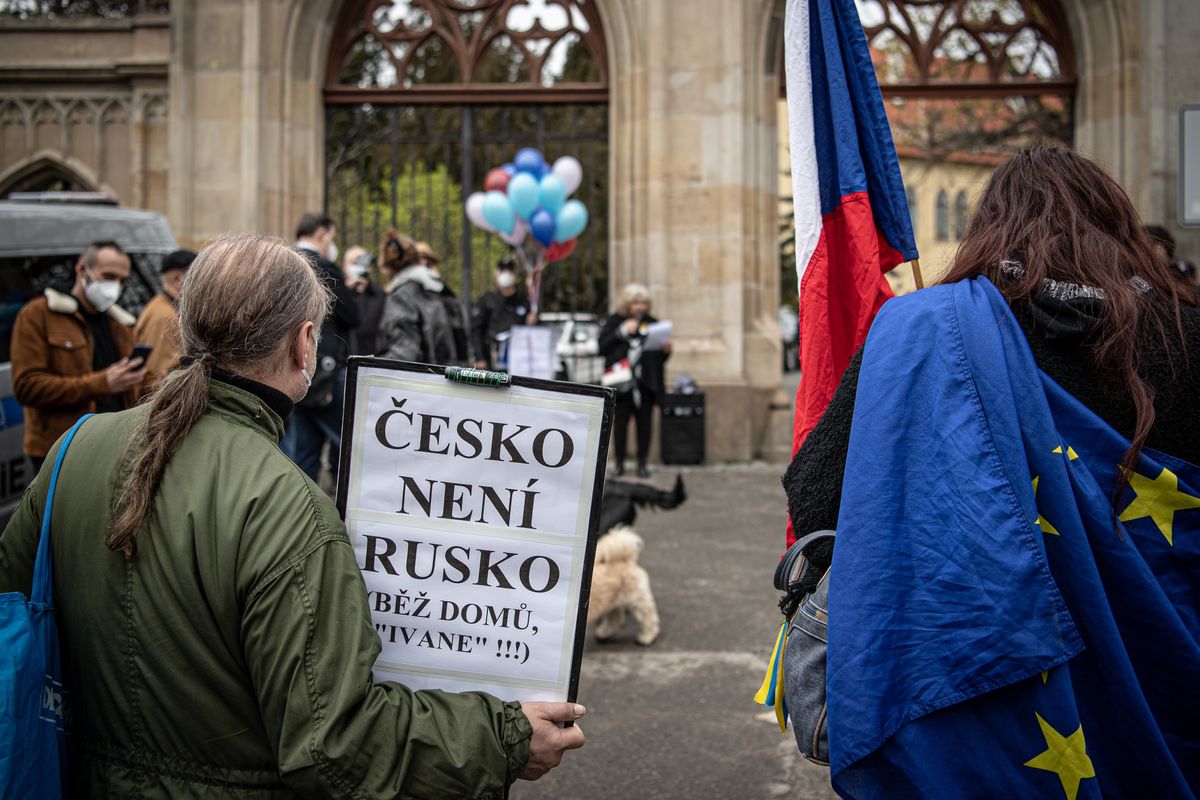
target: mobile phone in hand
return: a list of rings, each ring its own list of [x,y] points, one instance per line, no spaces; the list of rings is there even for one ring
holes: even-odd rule
[[[136,359],[140,358],[142,366],[145,365],[150,354],[153,350],[153,346],[142,344],[136,344],[131,354],[131,359]]]

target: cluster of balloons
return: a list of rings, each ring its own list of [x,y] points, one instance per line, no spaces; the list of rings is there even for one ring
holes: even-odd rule
[[[485,230],[498,233],[507,244],[519,247],[528,235],[546,250],[546,261],[554,261],[573,252],[576,237],[585,229],[588,222],[588,210],[580,200],[567,198],[579,187],[582,180],[582,168],[578,160],[569,156],[560,157],[550,166],[539,150],[527,147],[520,150],[512,162],[490,170],[485,177],[484,192],[476,192],[467,197],[466,214],[473,224]]]

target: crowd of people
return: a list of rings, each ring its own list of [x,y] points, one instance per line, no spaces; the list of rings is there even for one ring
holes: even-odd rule
[[[356,244],[339,259],[336,221],[317,212],[299,220],[292,243],[261,235],[231,235],[163,259],[161,290],[137,319],[117,304],[132,263],[117,242],[94,242],[78,258],[72,287],[49,288],[19,312],[12,336],[13,391],[25,410],[25,451],[37,467],[57,453],[63,433],[86,413],[107,411],[85,422],[61,466],[65,492],[54,507],[54,581],[74,710],[73,792],[80,795],[257,796],[276,791],[325,796],[503,797],[516,778],[537,779],[583,742],[577,703],[507,703],[484,693],[420,691],[372,679],[379,646],[353,548],[335,507],[316,483],[324,451],[336,465],[348,357],[359,354],[431,363],[503,368],[503,336],[515,325],[538,322],[512,261],[502,261],[469,315],[441,275],[439,255],[427,244],[390,231],[375,254]],[[923,582],[912,564],[938,557],[936,545],[905,553],[900,534],[934,521],[939,542],[951,517],[965,530],[987,518],[1056,537],[1015,551],[1036,566],[1062,567],[1067,515],[1013,517],[1008,505],[1031,481],[1023,471],[1080,457],[1056,438],[1024,459],[1033,419],[1011,414],[1012,431],[989,426],[978,447],[994,447],[996,491],[895,494],[905,470],[926,484],[934,471],[924,460],[989,414],[996,397],[1027,397],[1038,374],[1052,399],[1064,390],[1119,447],[1112,486],[1086,499],[1110,504],[1102,514],[1081,502],[1071,518],[1099,558],[1131,559],[1132,543],[1117,531],[1116,497],[1149,479],[1136,474],[1145,452],[1184,475],[1200,457],[1189,422],[1199,375],[1189,355],[1200,343],[1196,293],[1163,231],[1144,228],[1121,188],[1093,164],[1068,151],[1034,148],[996,170],[943,285],[885,308],[881,327],[913,337],[903,348],[880,336],[854,357],[827,412],[797,454],[784,480],[795,532],[838,530],[838,546],[810,556],[830,574],[828,728],[848,742],[847,707],[872,713],[870,685],[839,695],[859,666],[838,671],[854,631],[880,630],[857,642],[851,658],[870,660],[893,640],[903,610],[913,635],[944,634],[948,600],[935,594],[988,589],[980,607],[1005,606],[1007,571],[992,585],[976,561],[958,580],[958,549]],[[1123,671],[1117,713],[1134,707],[1142,728],[1159,727],[1169,747],[1195,755],[1194,719],[1172,718],[1171,704],[1196,699],[1180,671],[1198,668],[1194,642],[1177,644],[1169,693],[1139,692],[1131,681],[1174,658],[1133,664],[1123,648],[1105,649],[1096,602],[1056,571],[1072,615],[1088,652],[1063,646],[1026,669],[1030,689],[1045,692],[1050,672],[1069,660],[1072,678],[1086,688],[1114,657]],[[643,347],[654,318],[648,289],[628,286],[600,332],[599,348],[609,371],[628,370],[616,393],[615,470],[623,473],[629,420],[635,420],[637,472],[646,475],[651,412],[661,400],[669,346]],[[41,469],[0,538],[0,592],[29,592],[48,486]],[[956,779],[953,771],[904,767],[905,754],[880,751],[855,762],[857,781],[905,781],[931,797]],[[900,362],[913,395],[931,390],[931,376],[974,398],[979,414],[935,416],[885,391]],[[1101,774],[1109,786],[1127,787],[1111,762],[1141,758],[1088,733],[1092,757],[1076,756],[1077,782]],[[1134,574],[1127,559],[1120,580],[1137,582],[1164,608],[1192,621],[1195,587],[1159,597],[1150,589],[1169,559]],[[987,364],[973,384],[943,365],[990,345],[1030,357]],[[943,715],[944,732],[918,741],[921,718],[888,741],[889,748],[911,741],[931,765],[955,720]],[[1100,694],[1059,727],[1114,726]],[[890,704],[908,700],[899,656],[878,671]],[[923,324],[958,325],[944,310],[975,309],[953,336],[924,337]],[[1168,526],[1163,535],[1176,554],[1192,546]],[[1046,475],[1031,478],[1037,504],[1050,492]],[[1100,435],[1074,442],[1086,463]],[[1176,790],[1197,774],[1181,757]],[[864,607],[876,610],[852,626],[836,627]],[[913,646],[905,652],[933,659],[938,648]],[[1001,372],[1024,381],[1006,395]],[[887,457],[892,471],[865,468]],[[929,612],[909,597],[933,597]]]

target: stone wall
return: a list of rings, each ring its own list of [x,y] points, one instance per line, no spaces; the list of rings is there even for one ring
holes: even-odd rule
[[[708,396],[707,452],[710,461],[755,458],[761,447],[770,399],[779,386],[781,360],[776,318],[779,297],[776,216],[778,163],[775,148],[776,46],[781,23],[779,4],[763,1],[731,3],[720,0],[691,0],[684,15],[671,3],[614,0],[600,5],[610,46],[612,158],[612,231],[610,281],[613,294],[632,279],[648,284],[655,296],[655,313],[675,321],[676,341],[668,375],[691,372]]]
[[[79,19],[59,20],[0,20],[0,195],[19,186],[47,165],[73,177],[80,186],[113,194],[126,205],[166,211],[168,187],[167,134],[167,83],[170,29],[167,16],[144,15],[120,20]]]
[[[290,239],[295,222],[305,211],[320,209],[323,196],[324,120],[321,94],[332,6],[337,5],[327,0],[175,0],[171,6],[175,35],[172,43],[170,93],[172,119],[181,122],[171,128],[171,172],[173,184],[168,215],[180,241],[196,245],[229,230],[267,231]]]

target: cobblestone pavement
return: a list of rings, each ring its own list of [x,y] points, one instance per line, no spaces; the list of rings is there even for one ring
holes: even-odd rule
[[[682,507],[670,512],[640,511],[636,526],[646,543],[641,562],[648,570],[662,620],[660,640],[648,648],[636,646],[632,621],[614,643],[600,645],[589,637],[581,674],[579,700],[590,709],[582,722],[588,744],[537,783],[518,782],[511,795],[518,800],[549,798],[648,800],[683,798],[831,798],[827,771],[801,758],[791,733],[782,738],[770,712],[751,701],[764,673],[780,618],[770,578],[783,545],[785,512],[779,465],[753,464],[680,469],[690,497]],[[659,466],[650,482],[668,488],[676,471]]]

